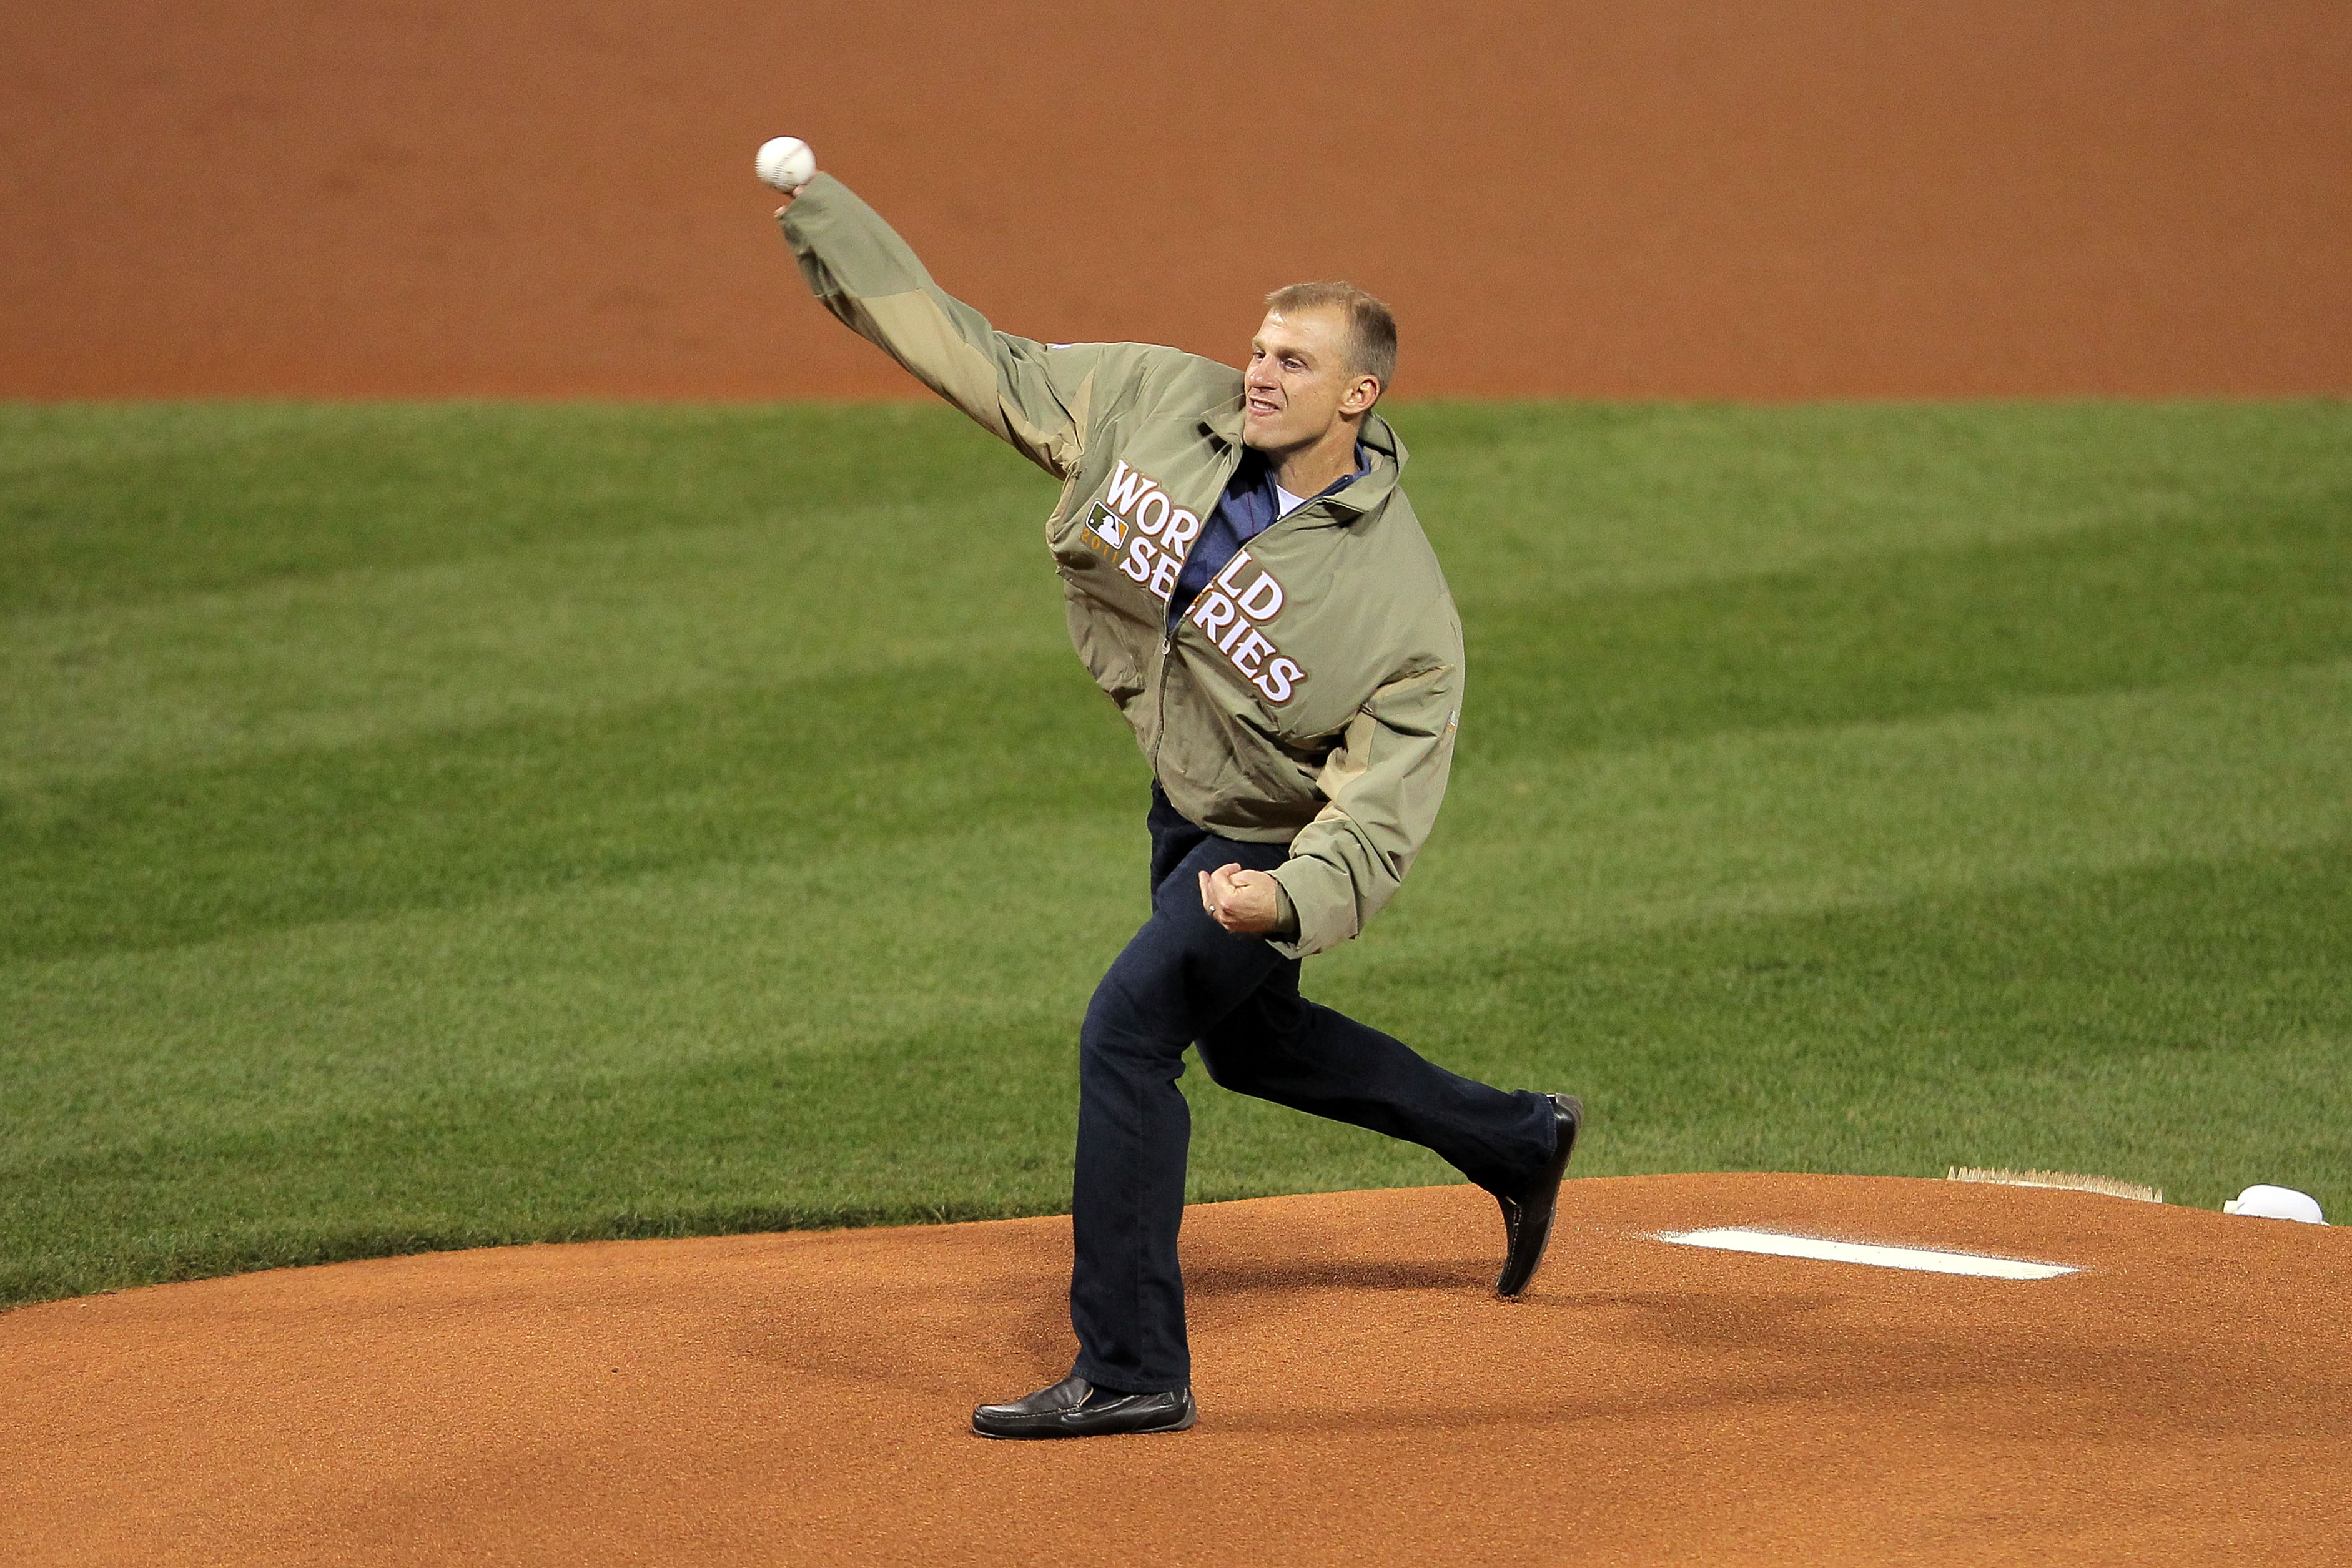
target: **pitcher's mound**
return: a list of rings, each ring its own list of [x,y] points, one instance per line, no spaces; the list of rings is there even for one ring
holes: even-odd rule
[[[1528,1563],[2321,1561],[2345,1551],[2352,1242],[2342,1231],[2055,1191],[1886,1179],[1739,1176],[1572,1180],[1548,1268],[1522,1303],[1490,1297],[1501,1231],[1490,1199],[1463,1186],[1283,1198],[1195,1207],[1185,1228],[1201,1425],[1189,1435],[1018,1445],[971,1437],[968,1406],[1055,1381],[1067,1368],[1066,1220],[482,1250],[268,1273],[40,1305],[0,1317],[9,1418],[0,1493],[12,1563]],[[1969,1277],[1664,1244],[1659,1232],[1740,1227],[2071,1265],[2078,1271],[2032,1280]]]

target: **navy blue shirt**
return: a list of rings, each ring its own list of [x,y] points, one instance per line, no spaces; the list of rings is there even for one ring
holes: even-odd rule
[[[1201,591],[1245,544],[1278,519],[1281,514],[1273,465],[1263,454],[1249,448],[1185,562],[1170,600],[1170,625],[1187,612]],[[1342,476],[1307,502],[1335,494],[1369,472],[1369,459],[1360,443],[1356,449],[1356,472]]]

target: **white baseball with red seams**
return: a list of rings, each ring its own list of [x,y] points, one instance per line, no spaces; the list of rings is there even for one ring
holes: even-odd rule
[[[754,161],[758,179],[782,191],[793,192],[808,183],[818,170],[813,152],[806,142],[796,137],[782,136],[770,139],[760,147]]]

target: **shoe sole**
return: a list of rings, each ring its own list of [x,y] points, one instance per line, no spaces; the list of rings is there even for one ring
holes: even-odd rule
[[[1045,1428],[1036,1430],[1006,1432],[990,1431],[973,1423],[971,1429],[975,1435],[992,1440],[1066,1440],[1090,1437],[1164,1435],[1190,1430],[1196,1425],[1198,1417],[1197,1406],[1188,1407],[1181,1420],[1162,1425],[1142,1427],[1128,1430],[1096,1432]]]

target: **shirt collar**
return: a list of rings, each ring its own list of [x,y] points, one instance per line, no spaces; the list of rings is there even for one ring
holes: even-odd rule
[[[1316,495],[1300,498],[1302,506],[1335,496],[1369,474],[1371,469],[1371,457],[1369,450],[1360,439],[1355,449],[1357,465],[1353,471],[1343,475]],[[1262,454],[1250,453],[1260,463],[1262,482],[1271,489],[1280,491],[1271,463]]]
[[[1360,466],[1352,479],[1360,482],[1374,472],[1379,458],[1385,457],[1392,466],[1390,478],[1399,475],[1409,456],[1403,444],[1385,419],[1376,412],[1367,416],[1360,434],[1358,447]],[[1238,394],[1227,402],[1202,412],[1199,428],[1227,446],[1240,446],[1245,413],[1244,398]],[[1371,510],[1384,497],[1390,486],[1376,479],[1371,485],[1352,484],[1336,495],[1326,492],[1333,507],[1357,513]]]

